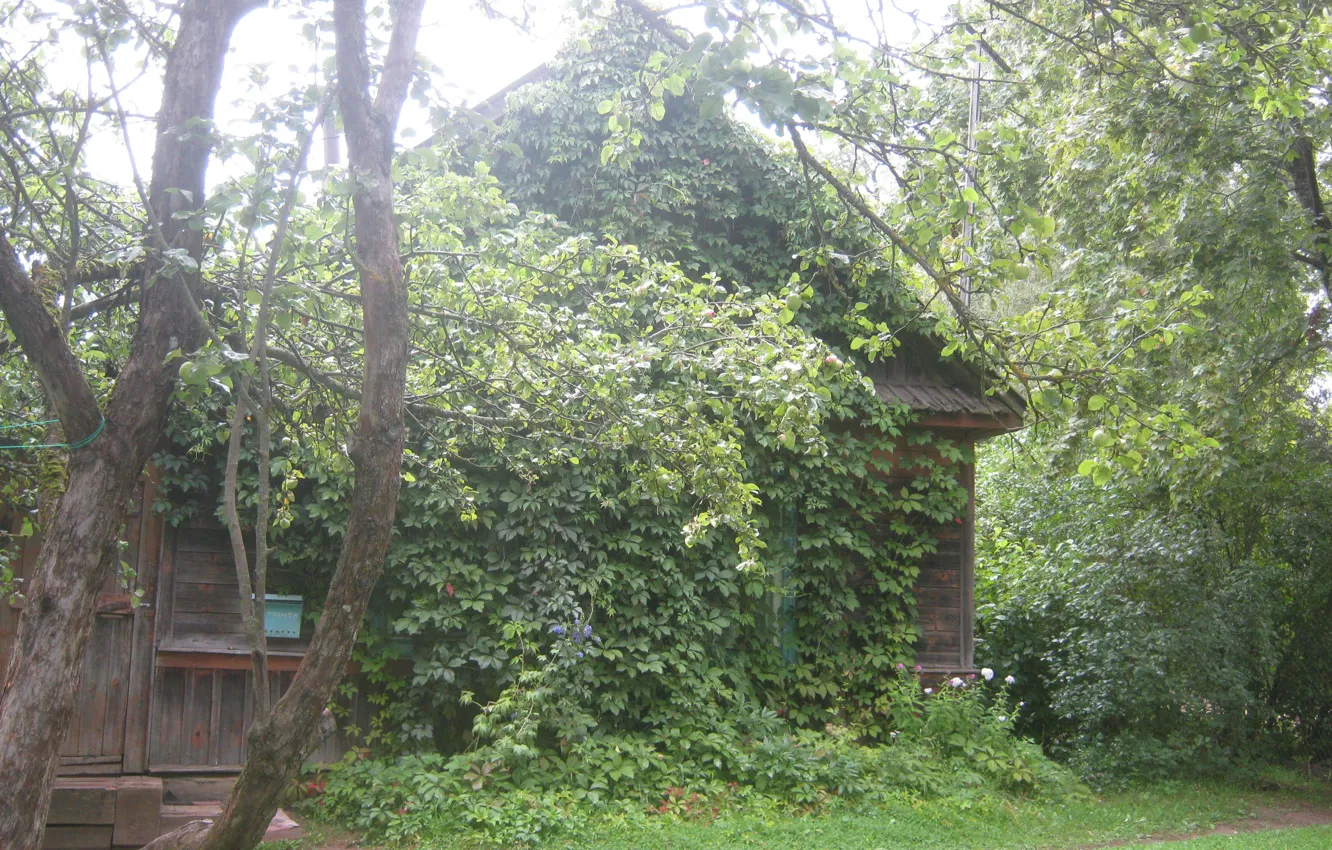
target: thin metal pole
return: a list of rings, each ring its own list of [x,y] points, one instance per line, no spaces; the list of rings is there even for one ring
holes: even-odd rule
[[[966,151],[963,182],[964,190],[974,189],[976,182],[976,135],[981,115],[980,84],[981,64],[979,56],[974,60],[972,78],[968,83],[969,99],[969,110],[967,132],[965,141]],[[968,267],[973,261],[974,233],[975,201],[967,201],[967,212],[963,225],[964,261]],[[960,295],[964,305],[970,306],[972,290],[971,274],[961,277]]]

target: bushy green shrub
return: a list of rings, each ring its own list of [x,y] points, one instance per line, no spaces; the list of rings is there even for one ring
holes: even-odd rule
[[[1123,477],[1108,487],[1039,467],[1048,438],[1028,439],[1026,446],[996,447],[982,465],[980,497],[986,508],[977,535],[978,658],[1017,672],[1019,695],[1027,704],[1019,729],[1097,785],[1224,772],[1260,759],[1332,759],[1332,703],[1326,647],[1332,646],[1332,629],[1326,615],[1332,584],[1326,553],[1332,542],[1332,451],[1324,411],[1299,398],[1246,429],[1226,463],[1204,476],[1181,463],[1176,479]]]
[[[771,711],[740,703],[702,716],[696,725],[677,724],[638,734],[592,734],[551,747],[535,747],[529,726],[492,721],[498,712],[513,720],[537,705],[513,695],[488,707],[477,726],[497,734],[472,751],[454,756],[410,755],[387,761],[362,758],[355,754],[306,782],[315,792],[312,805],[333,819],[388,840],[445,836],[481,838],[501,843],[530,842],[587,826],[590,821],[608,816],[710,818],[735,809],[771,808],[808,812],[851,799],[871,803],[901,796],[930,797],[996,794],[1067,794],[1077,788],[1069,773],[1046,759],[1036,746],[1015,737],[1007,684],[969,678],[926,687],[904,668],[888,678],[895,728],[885,744],[869,744],[853,729],[829,725],[824,731],[797,729]],[[554,661],[528,682],[533,690],[557,687],[570,665]]]

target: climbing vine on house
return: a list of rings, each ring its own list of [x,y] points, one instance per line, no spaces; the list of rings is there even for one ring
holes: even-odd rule
[[[957,474],[970,459],[961,447],[911,426],[912,413],[877,400],[860,374],[869,364],[849,346],[857,333],[928,332],[932,324],[907,291],[893,253],[874,250],[830,195],[809,191],[794,166],[760,136],[682,96],[674,99],[627,166],[599,160],[605,120],[596,103],[632,81],[652,41],[635,31],[601,33],[596,50],[573,49],[492,128],[459,117],[404,161],[408,255],[418,264],[420,340],[409,388],[449,410],[414,421],[395,541],[367,629],[364,661],[389,688],[373,731],[388,748],[457,751],[483,738],[516,738],[523,747],[559,747],[594,733],[649,732],[662,748],[723,724],[744,704],[813,728],[836,721],[880,738],[891,732],[885,682],[897,665],[911,663],[915,631],[910,586],[941,525],[961,520],[968,500]],[[320,584],[342,523],[351,479],[329,436],[340,432],[333,368],[328,365],[303,406],[287,413],[274,475],[284,476],[275,556],[296,589]],[[564,411],[544,394],[521,425],[504,419],[513,396],[606,366],[585,342],[609,330],[635,337],[648,359],[622,368],[644,399],[635,432],[610,416],[575,434]],[[788,343],[818,337],[809,362],[672,364],[650,349],[654,336],[681,319],[748,332],[756,324]],[[174,450],[163,455],[175,519],[210,511],[221,437],[201,380],[194,412],[176,417]],[[691,494],[687,477],[735,474],[728,504],[750,504],[749,535]],[[662,439],[685,425],[714,433],[716,448],[676,445],[683,469],[645,463],[641,435]],[[326,300],[302,304],[289,324],[295,334],[326,323],[316,356],[334,359],[339,337]],[[298,227],[325,232],[338,213],[336,191]],[[540,368],[515,367],[515,351],[541,350]],[[613,292],[625,308],[598,313],[595,327],[577,317],[602,310]],[[592,630],[560,665],[574,627]],[[431,222],[455,222],[444,247]],[[571,403],[609,391],[594,380]],[[514,300],[541,306],[541,317],[513,309]],[[753,346],[739,345],[723,353],[741,362]],[[496,722],[498,706],[519,719]],[[757,402],[736,404],[739,387]],[[625,267],[633,280],[615,289]]]

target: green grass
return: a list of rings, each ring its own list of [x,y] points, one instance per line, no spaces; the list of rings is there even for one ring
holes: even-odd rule
[[[1280,790],[1260,790],[1252,785],[1233,782],[1171,783],[1101,796],[1048,801],[979,797],[971,802],[954,798],[921,801],[903,797],[882,805],[846,805],[818,815],[796,816],[780,809],[739,810],[705,822],[642,814],[606,820],[584,833],[562,835],[535,846],[532,850],[889,850],[1086,850],[1118,842],[1175,850],[1329,850],[1332,846],[1332,826],[1269,830],[1233,836],[1213,835],[1184,840],[1178,838],[1208,832],[1220,823],[1259,825],[1270,821],[1273,812],[1311,806],[1326,811],[1332,808],[1332,785],[1284,774],[1266,777],[1277,781]],[[413,846],[412,850],[493,850],[494,844],[442,834]],[[312,836],[299,844],[301,850],[353,846],[332,838],[349,834],[312,823]],[[1168,836],[1176,841],[1150,842]]]
[[[1332,826],[1316,826],[1312,827],[1273,830],[1232,836],[1216,835],[1169,843],[1154,843],[1140,846],[1156,848],[1168,847],[1172,850],[1326,850],[1332,846]]]
[[[1311,800],[1328,803],[1327,787],[1307,787],[1285,792],[1258,792],[1221,783],[1160,787],[1063,803],[982,801],[968,805],[960,801],[898,802],[884,806],[849,808],[813,817],[743,814],[722,817],[710,823],[692,823],[662,818],[605,827],[590,835],[554,841],[549,845],[574,850],[720,850],[724,848],[759,848],[763,850],[905,850],[909,848],[938,848],[944,850],[1017,850],[1025,848],[1077,848],[1160,835],[1183,835],[1206,831],[1218,823],[1243,821],[1259,806],[1280,808]],[[1228,837],[1222,836],[1168,844],[1173,848],[1234,848],[1238,850],[1332,848],[1332,829],[1317,827]]]

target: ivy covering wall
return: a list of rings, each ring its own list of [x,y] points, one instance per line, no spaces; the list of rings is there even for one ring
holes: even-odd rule
[[[361,660],[382,705],[374,740],[390,747],[458,749],[467,744],[478,707],[523,687],[523,673],[560,657],[560,679],[542,705],[541,734],[547,743],[600,731],[652,731],[666,740],[684,729],[709,729],[738,706],[780,714],[800,724],[853,723],[872,735],[888,735],[885,687],[897,664],[911,664],[915,630],[910,586],[940,524],[966,514],[967,495],[956,474],[970,460],[959,446],[911,426],[911,411],[883,404],[861,383],[832,388],[827,404],[834,410],[825,452],[793,452],[786,435],[753,428],[743,440],[746,467],[763,505],[764,570],[746,570],[729,531],[707,529],[687,544],[682,529],[699,507],[634,480],[626,454],[538,467],[513,461],[506,439],[463,429],[415,432],[393,549],[364,634]],[[439,137],[437,149],[459,174],[483,174],[519,212],[554,214],[574,231],[637,245],[645,255],[677,263],[692,277],[763,292],[786,292],[793,317],[861,368],[846,341],[870,329],[929,331],[891,254],[870,247],[831,196],[811,191],[772,141],[680,94],[643,136],[628,165],[600,160],[607,120],[597,107],[608,98],[637,96],[662,46],[628,26],[595,33],[553,62],[547,79],[512,94],[496,125],[459,115]],[[342,526],[352,478],[345,458],[291,441],[276,474],[300,470],[275,546],[289,587],[316,601]],[[175,521],[212,511],[220,449],[205,406],[177,417],[173,432],[177,449],[162,456]],[[410,157],[407,208],[436,190],[437,157]],[[447,475],[431,460],[445,452],[451,459]],[[476,227],[499,233],[510,221]]]

